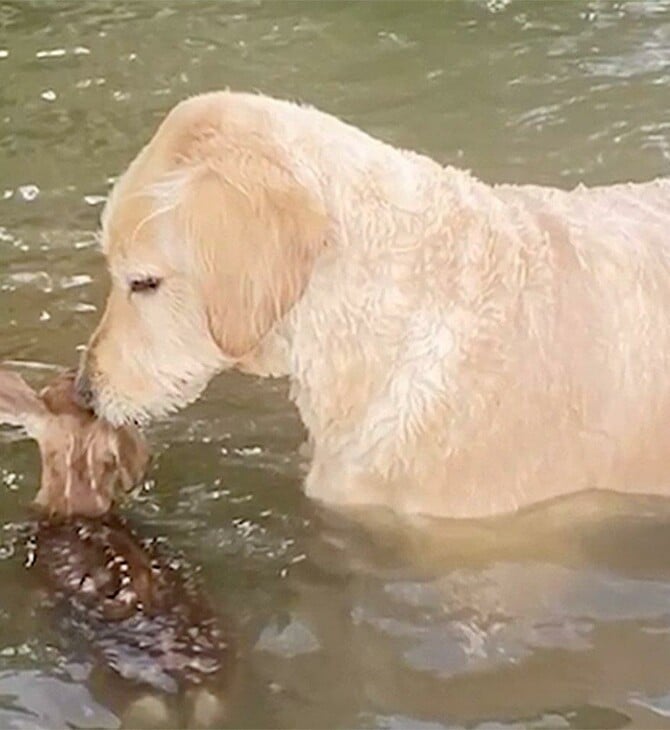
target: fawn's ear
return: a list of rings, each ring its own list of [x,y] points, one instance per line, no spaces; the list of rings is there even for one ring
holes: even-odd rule
[[[88,480],[92,491],[112,501],[115,495],[115,489],[119,484],[123,491],[129,491],[140,482],[145,473],[149,460],[149,449],[143,436],[136,427],[128,426],[114,428],[103,421],[97,421],[90,432],[87,450]]]
[[[18,373],[0,369],[0,423],[17,426],[24,427],[30,436],[35,436],[44,420],[49,414],[44,404],[35,392]]]
[[[139,430],[131,426],[126,426],[115,430],[115,447],[114,451],[115,463],[118,473],[118,480],[123,490],[127,492],[137,485],[145,475],[150,456],[148,445]]]

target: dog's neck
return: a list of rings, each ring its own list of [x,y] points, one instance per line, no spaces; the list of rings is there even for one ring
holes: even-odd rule
[[[320,201],[337,233],[333,238],[341,245],[358,249],[372,244],[376,232],[362,229],[364,212],[368,221],[371,213],[387,211],[391,215],[424,216],[435,198],[435,183],[445,175],[445,169],[426,156],[395,148],[336,118],[316,110],[293,107],[293,113],[277,117],[278,131],[277,140],[282,140],[295,177],[307,188],[320,194]],[[382,235],[384,242],[388,245],[388,236]],[[454,174],[467,174],[452,170]]]
[[[266,131],[290,168],[293,177],[316,197],[316,202],[327,216],[326,245],[316,262],[308,284],[300,299],[251,352],[229,364],[244,372],[264,376],[291,375],[299,383],[302,366],[297,362],[295,342],[309,325],[302,314],[320,301],[346,302],[346,298],[331,289],[346,281],[349,288],[364,271],[374,271],[376,277],[403,278],[402,268],[415,268],[417,242],[431,237],[431,230],[444,230],[446,218],[453,216],[454,209],[475,205],[471,198],[491,195],[491,189],[464,171],[442,166],[425,156],[393,147],[330,115],[285,101],[274,100],[275,113],[266,122],[271,126]],[[263,105],[262,100],[252,96],[246,100],[249,105]],[[357,299],[352,291],[347,297]]]
[[[359,372],[376,373],[369,363],[377,358],[374,351],[346,356],[341,353],[342,369],[338,365],[338,332],[321,328],[314,315],[321,311],[324,327],[349,319],[346,331],[367,326],[366,308],[375,307],[375,301],[365,302],[365,296],[398,298],[399,319],[413,307],[407,307],[399,281],[416,271],[421,254],[416,242],[427,240],[435,229],[442,241],[446,218],[455,217],[455,211],[477,207],[494,192],[464,171],[440,165],[425,156],[392,147],[332,117],[311,109],[306,114],[319,116],[319,124],[307,117],[302,109],[276,136],[290,142],[292,170],[298,180],[318,195],[329,219],[328,244],[315,264],[310,281],[301,298],[248,355],[236,364],[241,371],[263,376],[290,376],[293,396],[309,429],[311,413],[310,381],[327,382],[326,370],[344,388],[354,388],[365,399],[372,384],[362,381],[355,363],[365,359],[367,363]],[[393,309],[382,306],[377,321],[380,330],[361,337],[361,347],[384,348],[384,327],[398,324],[384,319]],[[413,296],[417,288],[409,286],[405,296]],[[342,345],[352,346],[348,338]],[[322,392],[319,403],[326,401]]]
[[[396,149],[337,119],[314,109],[307,109],[285,102],[277,102],[284,107],[285,115],[275,115],[275,144],[285,146],[286,158],[291,160],[291,170],[296,179],[316,195],[328,218],[327,245],[316,263],[310,282],[301,299],[310,298],[310,290],[322,289],[323,281],[331,276],[340,277],[338,269],[362,258],[383,256],[390,246],[403,246],[402,242],[388,235],[388,231],[397,225],[396,219],[404,218],[408,246],[414,236],[421,235],[430,222],[431,201],[429,195],[433,179],[444,175],[446,170],[427,157]],[[303,308],[300,301],[273,328],[253,350],[234,364],[238,370],[255,375],[276,377],[296,374],[292,355],[295,337],[301,327],[299,312]],[[375,229],[368,226],[371,218],[379,222]]]

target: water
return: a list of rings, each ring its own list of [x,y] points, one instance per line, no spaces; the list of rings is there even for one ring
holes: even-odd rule
[[[97,221],[109,184],[132,158],[168,108],[188,94],[228,86],[306,100],[388,140],[471,170],[484,179],[571,185],[647,179],[670,171],[670,2],[522,2],[249,3],[97,0],[65,2],[0,2],[0,360],[12,360],[37,384],[49,377],[48,363],[71,364],[97,319],[106,288],[104,266],[95,244]],[[203,401],[149,431],[156,455],[147,487],[127,510],[135,521],[199,565],[210,597],[236,628],[241,649],[235,680],[226,699],[231,727],[505,728],[670,726],[670,518],[667,505],[652,502],[595,504],[577,499],[513,519],[475,525],[434,522],[406,525],[383,513],[340,516],[319,509],[300,494],[302,429],[281,382],[260,382],[233,374],[215,380]],[[0,723],[4,727],[117,727],[137,688],[100,675],[93,659],[75,639],[61,636],[44,610],[44,598],[24,567],[25,506],[37,488],[37,452],[32,443],[2,431],[0,451]]]

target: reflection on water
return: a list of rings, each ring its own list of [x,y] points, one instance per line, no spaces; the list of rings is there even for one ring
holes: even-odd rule
[[[487,181],[528,181],[561,185],[647,179],[670,170],[670,2],[663,0],[532,2],[521,0],[347,3],[74,0],[67,2],[15,0],[0,6],[0,360],[16,361],[36,382],[53,374],[43,363],[71,364],[95,322],[107,286],[94,232],[107,189],[171,105],[188,94],[229,85],[307,100],[393,142],[473,170]],[[231,727],[508,728],[670,726],[670,515],[662,502],[577,498],[508,520],[473,525],[429,522],[405,525],[385,514],[333,515],[306,501],[300,492],[302,428],[286,399],[286,384],[228,375],[212,383],[207,399],[150,431],[157,459],[146,489],[126,508],[133,521],[202,567],[202,581],[213,604],[235,619],[241,651],[235,687],[224,694]],[[99,671],[86,643],[58,629],[25,567],[25,505],[37,490],[37,449],[14,433],[0,432],[0,585],[12,588],[0,591],[0,727],[118,727],[135,690]],[[188,708],[167,707],[172,725],[187,724]]]

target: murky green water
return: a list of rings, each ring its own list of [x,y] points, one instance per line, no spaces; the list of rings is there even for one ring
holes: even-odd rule
[[[48,377],[47,363],[70,364],[93,326],[106,290],[104,267],[93,241],[100,209],[109,186],[174,102],[196,92],[228,86],[306,100],[398,144],[471,169],[486,180],[530,181],[564,185],[646,179],[670,171],[670,1],[623,2],[307,2],[117,1],[33,2],[0,2],[0,360],[12,360],[36,383]],[[375,514],[355,522],[317,509],[299,492],[301,425],[285,397],[285,385],[228,375],[214,382],[203,402],[149,431],[157,455],[149,486],[128,510],[140,528],[164,536],[202,570],[206,590],[237,630],[241,654],[227,700],[230,726],[253,727],[587,727],[670,726],[670,517],[664,504],[571,504],[496,524],[467,526],[441,522],[409,527]],[[94,660],[77,641],[54,630],[24,564],[21,530],[37,481],[37,450],[32,444],[3,431],[0,447],[0,727],[117,727],[135,688],[97,677]]]

